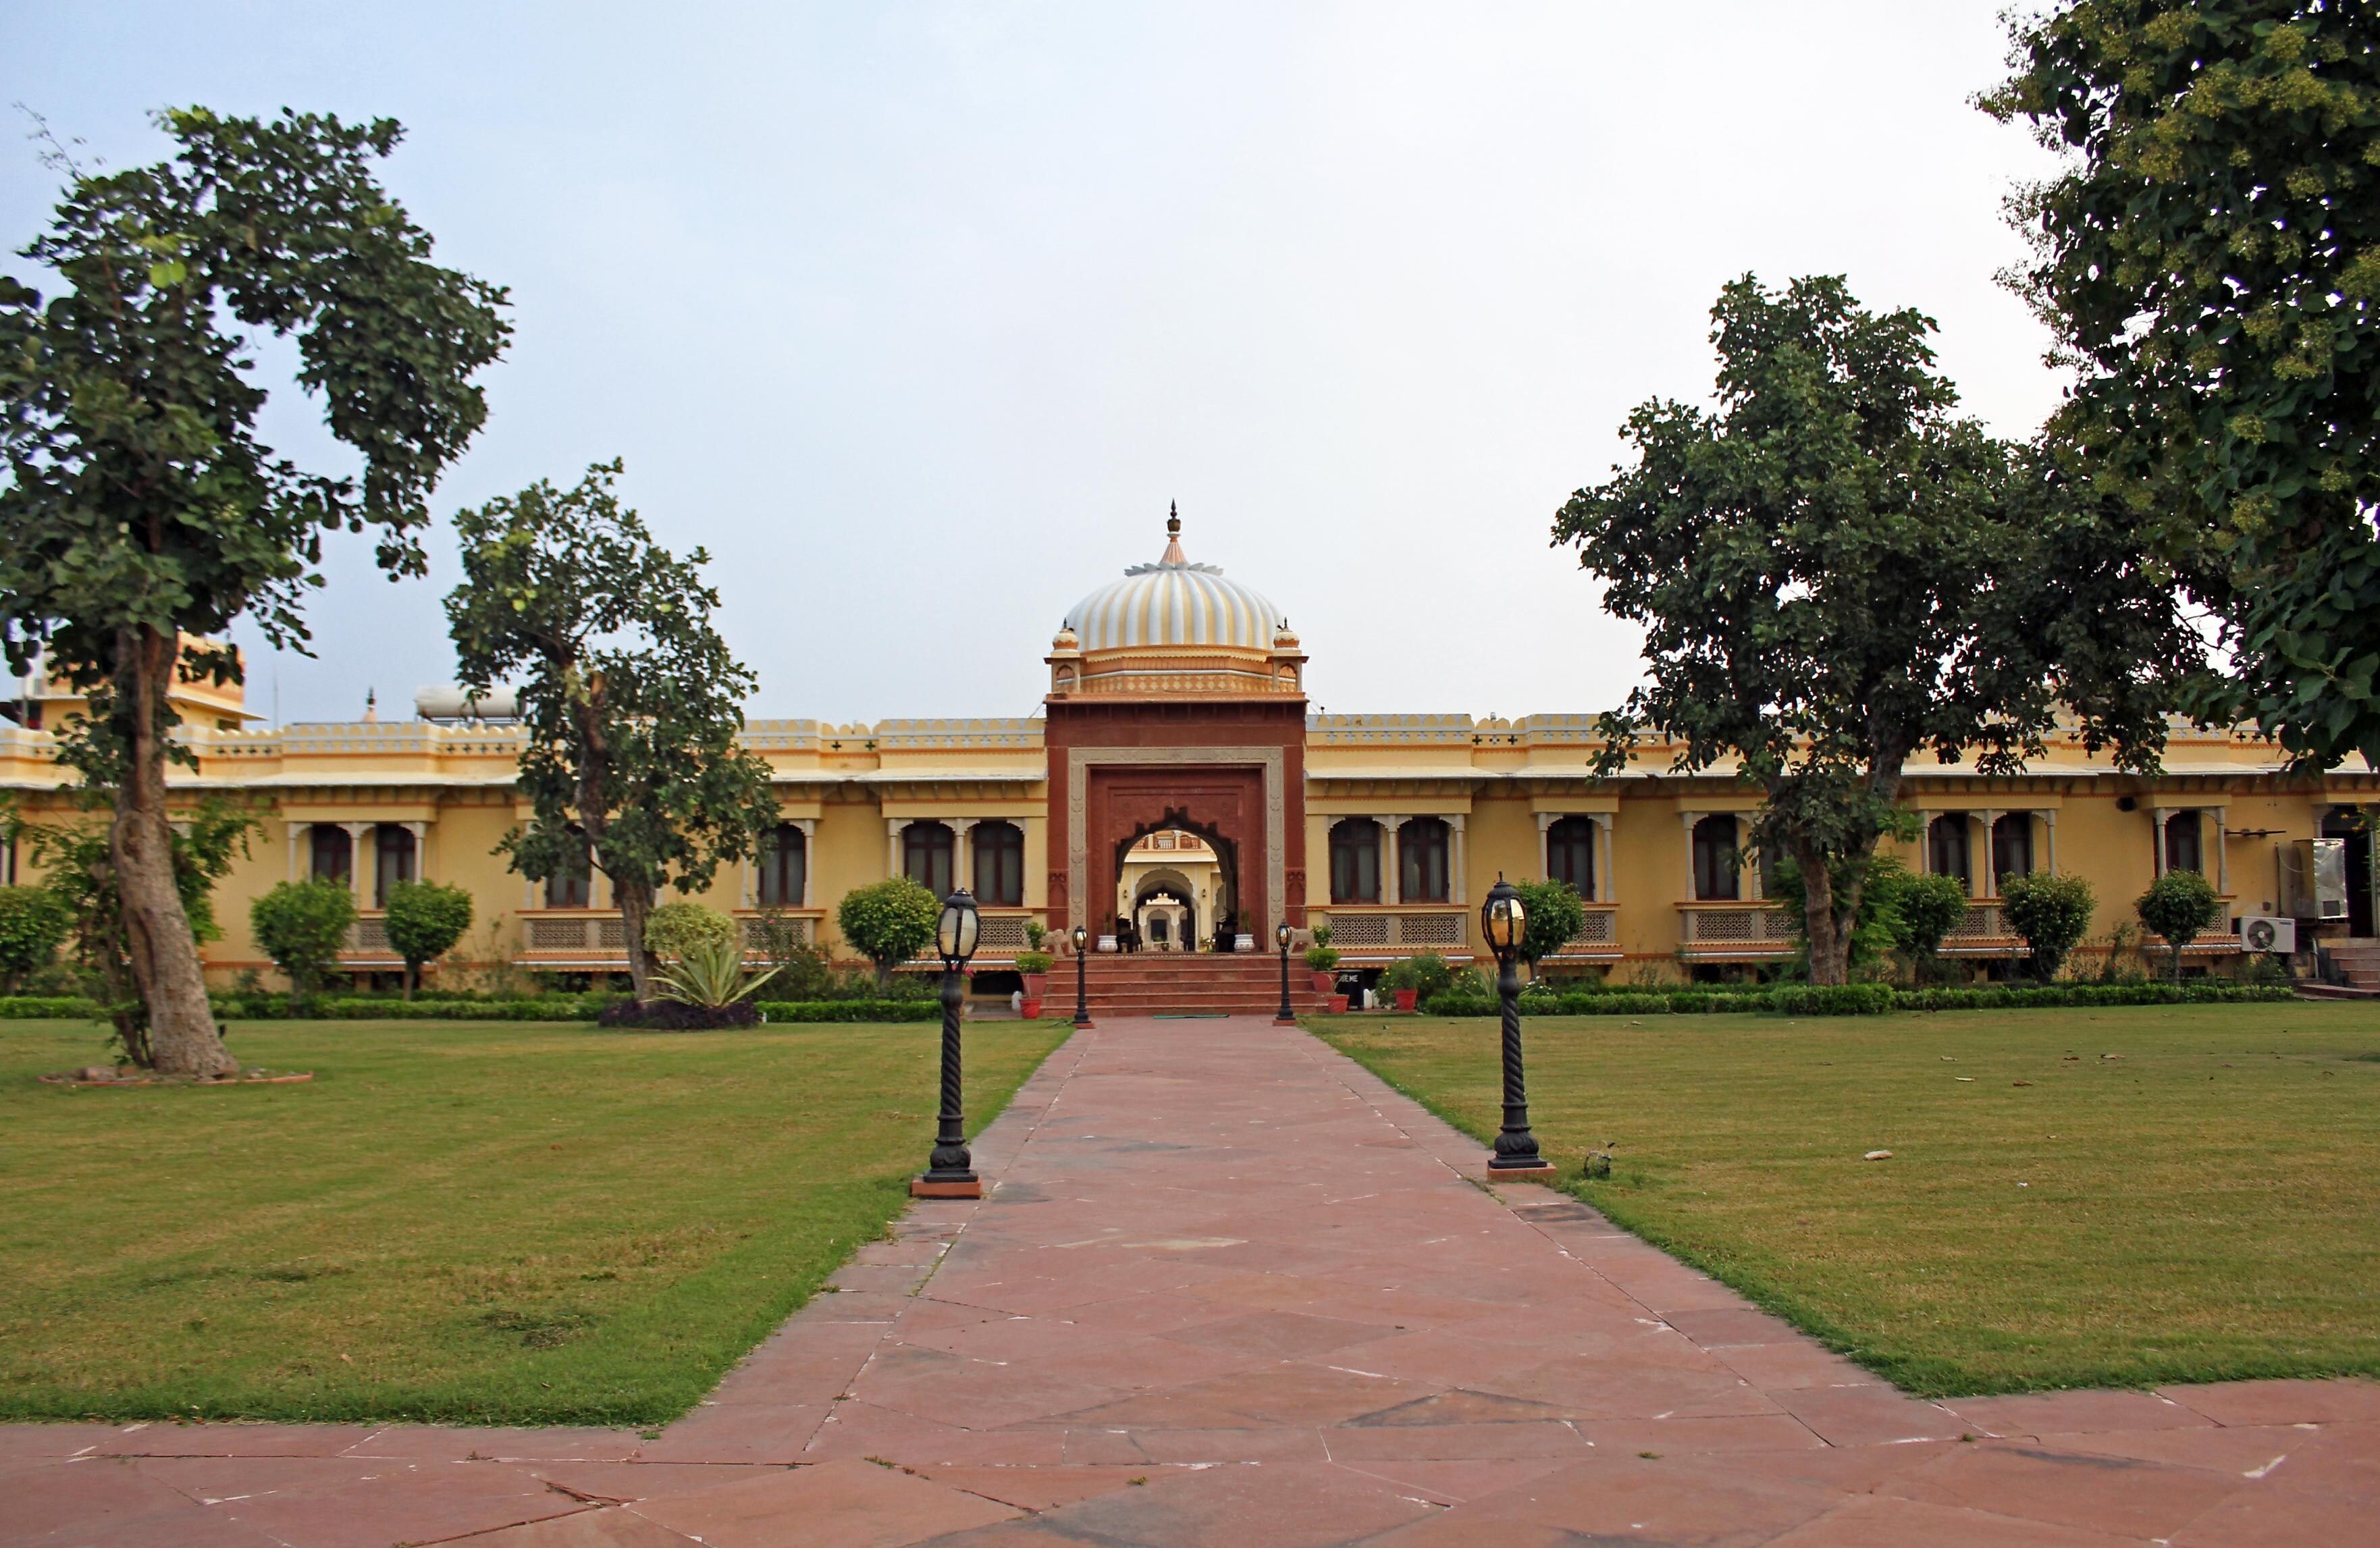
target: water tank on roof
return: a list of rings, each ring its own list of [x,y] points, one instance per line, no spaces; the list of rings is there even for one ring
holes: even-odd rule
[[[459,685],[449,684],[418,689],[415,701],[418,717],[432,720],[513,720],[518,717],[518,696],[516,688],[499,685],[475,695]]]

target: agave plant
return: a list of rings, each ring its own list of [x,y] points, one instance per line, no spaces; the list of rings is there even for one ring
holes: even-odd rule
[[[680,959],[659,975],[654,984],[661,998],[707,1009],[722,1009],[752,994],[781,970],[774,968],[748,976],[744,972],[742,949],[735,941],[705,939],[689,943]]]

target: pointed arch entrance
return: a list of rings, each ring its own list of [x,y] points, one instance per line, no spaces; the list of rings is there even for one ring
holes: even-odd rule
[[[1239,907],[1239,845],[1220,828],[1202,822],[1180,809],[1170,809],[1157,818],[1135,825],[1134,830],[1119,836],[1113,844],[1111,875],[1123,879],[1134,847],[1154,835],[1171,831],[1191,834],[1205,843],[1215,860],[1218,876],[1200,926],[1211,931],[1229,920],[1237,927],[1242,917]],[[1141,877],[1135,894],[1142,893],[1159,877],[1172,877],[1182,902],[1190,903],[1195,888],[1180,872],[1168,866]],[[1128,914],[1135,913],[1145,898],[1137,895],[1123,900]]]

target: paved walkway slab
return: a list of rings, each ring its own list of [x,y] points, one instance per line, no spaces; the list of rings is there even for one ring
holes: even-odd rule
[[[709,1401],[653,1441],[620,1433],[219,1425],[0,1426],[0,1545],[477,1543],[484,1548],[868,1548],[1064,1545],[1135,1548],[1644,1544],[2216,1545],[2372,1543],[2380,1517],[2380,1383],[2291,1382],[1927,1402],[1906,1397],[1564,1196],[1527,1184],[1488,1188],[1483,1151],[1305,1034],[1238,1020],[1115,1022],[1076,1036],[1039,1070],[976,1148],[989,1199],[922,1202],[734,1372]]]

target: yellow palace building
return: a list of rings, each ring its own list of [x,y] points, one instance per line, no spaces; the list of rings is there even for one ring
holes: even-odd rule
[[[1309,714],[1303,646],[1271,600],[1212,565],[1189,562],[1172,521],[1163,555],[1094,590],[1066,614],[1046,654],[1049,689],[1040,715],[1019,719],[749,722],[744,742],[771,765],[783,821],[768,859],[725,870],[706,902],[751,919],[774,912],[838,958],[833,905],[847,889],[905,873],[938,891],[968,884],[986,910],[982,969],[1012,966],[1029,918],[1148,950],[1268,949],[1275,925],[1330,925],[1347,968],[1363,971],[1422,950],[1484,960],[1475,908],[1496,876],[1566,878],[1587,902],[1586,925],[1548,968],[1676,978],[1733,974],[1790,957],[1792,945],[1757,864],[1735,858],[1760,796],[1724,771],[1681,779],[1653,744],[1618,779],[1589,773],[1597,740],[1589,713],[1478,720],[1457,714]],[[1912,867],[1958,877],[1973,901],[1947,950],[1990,973],[2020,952],[1998,905],[1998,877],[2037,869],[2084,876],[2099,899],[2092,932],[2101,943],[2163,867],[2200,869],[2226,899],[2227,925],[2192,945],[2188,961],[2225,965],[2272,919],[2359,968],[2374,927],[2371,838],[2357,814],[2380,801],[2380,779],[2359,764],[2319,777],[2289,776],[2267,743],[2178,727],[2160,776],[2126,775],[2066,738],[2018,778],[1912,761],[1902,797],[1925,825],[1903,856]],[[197,768],[173,770],[174,797],[249,803],[264,819],[249,854],[215,894],[225,937],[204,948],[212,979],[270,967],[247,933],[248,903],[276,881],[310,877],[346,880],[362,909],[346,964],[359,974],[395,972],[379,913],[389,885],[415,877],[463,885],[474,895],[478,922],[456,957],[577,974],[624,969],[622,927],[603,884],[529,884],[492,851],[504,831],[531,815],[515,790],[517,725],[463,716],[459,695],[425,690],[417,719],[253,728],[236,690],[192,690],[176,705]],[[70,820],[52,730],[79,704],[39,680],[27,681],[0,730],[0,779],[30,822]]]

